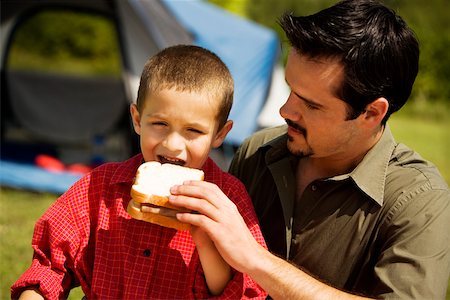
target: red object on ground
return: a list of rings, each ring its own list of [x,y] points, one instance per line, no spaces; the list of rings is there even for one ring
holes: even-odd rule
[[[48,155],[41,154],[36,156],[35,160],[35,164],[39,167],[40,167],[49,171],[56,172],[61,172],[65,170],[65,166],[64,165],[61,161],[56,158],[49,155]]]
[[[86,165],[80,163],[77,163],[67,166],[66,170],[69,172],[82,175],[86,174],[92,170],[92,168]]]

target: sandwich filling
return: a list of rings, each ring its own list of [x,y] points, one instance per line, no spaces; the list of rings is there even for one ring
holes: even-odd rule
[[[141,211],[144,213],[151,213],[160,215],[176,219],[176,214],[180,212],[189,212],[189,210],[181,210],[183,209],[178,210],[156,205],[149,203],[140,203]]]

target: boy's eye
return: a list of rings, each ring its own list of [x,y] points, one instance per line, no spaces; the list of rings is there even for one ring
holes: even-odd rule
[[[157,126],[166,126],[166,123],[162,122],[158,122],[160,121],[156,122],[152,122],[151,124]]]
[[[193,128],[189,128],[188,131],[199,134],[203,134],[203,131]]]

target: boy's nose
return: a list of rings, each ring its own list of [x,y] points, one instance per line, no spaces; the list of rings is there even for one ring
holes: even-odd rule
[[[176,133],[170,133],[166,138],[163,143],[163,146],[167,148],[169,150],[173,152],[183,150],[184,144],[184,138],[178,134]]]

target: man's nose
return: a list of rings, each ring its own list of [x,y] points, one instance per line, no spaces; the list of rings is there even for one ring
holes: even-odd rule
[[[284,104],[283,104],[279,110],[280,115],[285,119],[289,119],[293,121],[298,121],[301,117],[301,115],[299,109],[299,103],[295,101],[292,91]]]

